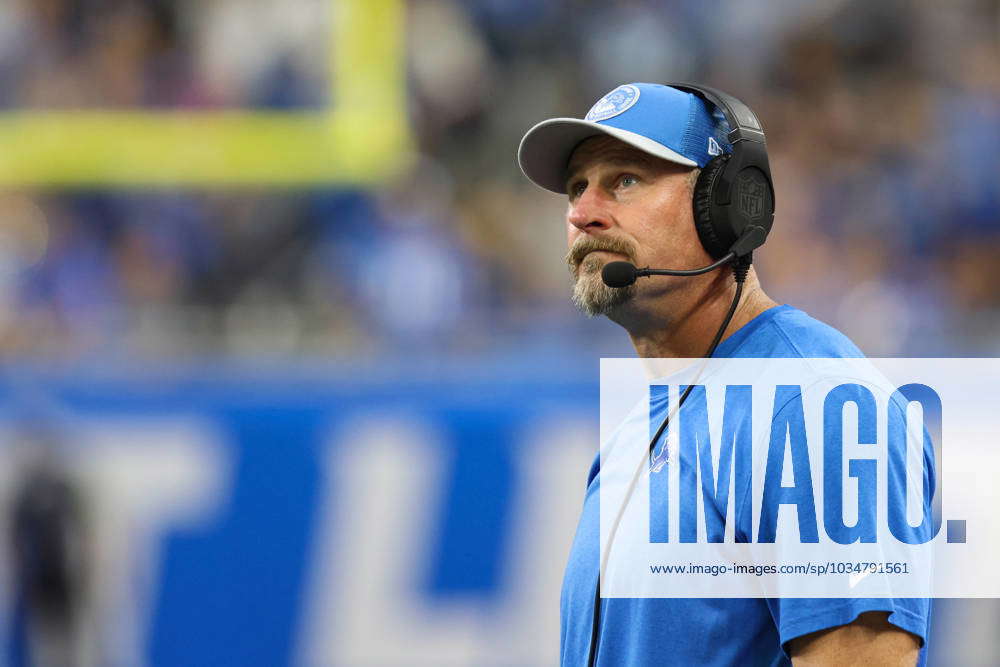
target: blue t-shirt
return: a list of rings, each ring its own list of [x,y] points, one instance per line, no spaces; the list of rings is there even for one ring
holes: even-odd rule
[[[609,666],[678,665],[790,665],[786,643],[798,636],[852,622],[861,612],[890,611],[889,622],[923,639],[919,665],[924,665],[930,618],[930,600],[921,598],[745,598],[605,598],[601,602],[597,665]],[[561,598],[561,664],[565,667],[586,667],[590,648],[599,555],[599,453],[590,470],[584,505],[564,577]],[[864,356],[844,334],[796,309],[785,304],[763,312],[720,344],[714,358],[839,358]]]

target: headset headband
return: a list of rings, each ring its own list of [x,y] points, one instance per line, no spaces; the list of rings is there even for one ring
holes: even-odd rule
[[[753,249],[763,244],[772,226],[774,207],[774,192],[763,128],[751,109],[735,97],[710,87],[689,83],[672,83],[666,85],[694,94],[715,105],[724,115],[730,127],[727,139],[732,146],[732,153],[714,158],[703,170],[696,185],[694,198],[695,222],[702,243],[711,256],[719,258],[730,252],[748,260]]]
[[[668,86],[696,94],[706,99],[722,111],[731,129],[728,137],[729,143],[734,145],[738,142],[744,140],[752,141],[762,144],[766,144],[765,136],[761,125],[753,111],[745,104],[738,99],[726,93],[710,87],[692,83],[681,82],[665,84]]]

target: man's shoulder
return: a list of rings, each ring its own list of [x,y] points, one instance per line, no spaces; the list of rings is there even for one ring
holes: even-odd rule
[[[830,358],[863,357],[861,350],[842,332],[796,308],[785,304],[766,310],[745,326],[749,330],[738,340],[728,356],[760,358]],[[736,332],[735,337],[742,332]]]

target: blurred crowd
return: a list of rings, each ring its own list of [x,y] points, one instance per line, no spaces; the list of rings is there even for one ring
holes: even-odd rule
[[[604,92],[625,81],[700,80],[735,94],[755,109],[766,127],[777,192],[776,228],[756,262],[767,292],[841,328],[872,355],[1000,356],[1000,291],[990,287],[1000,248],[1000,3],[995,0],[819,0],[695,0],[604,2],[579,0],[416,0],[407,10],[408,111],[418,154],[412,170],[372,188],[113,191],[36,189],[0,191],[0,353],[9,356],[77,359],[94,355],[181,356],[221,355],[358,357],[411,352],[453,354],[545,344],[627,352],[624,337],[610,326],[585,320],[569,304],[561,198],[533,187],[520,175],[513,156],[523,131],[545,117],[583,114]],[[0,4],[0,109],[163,108],[299,108],[325,105],[330,7],[322,0],[9,0]]]

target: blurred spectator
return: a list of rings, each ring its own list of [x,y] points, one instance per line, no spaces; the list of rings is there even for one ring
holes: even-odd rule
[[[82,653],[86,581],[86,530],[82,495],[56,452],[57,446],[51,443],[36,442],[27,446],[33,456],[20,472],[20,485],[15,493],[8,531],[17,586],[16,597],[20,636],[14,638],[13,646],[21,648],[25,655],[10,656],[15,663],[45,667],[71,667],[84,664]]]

